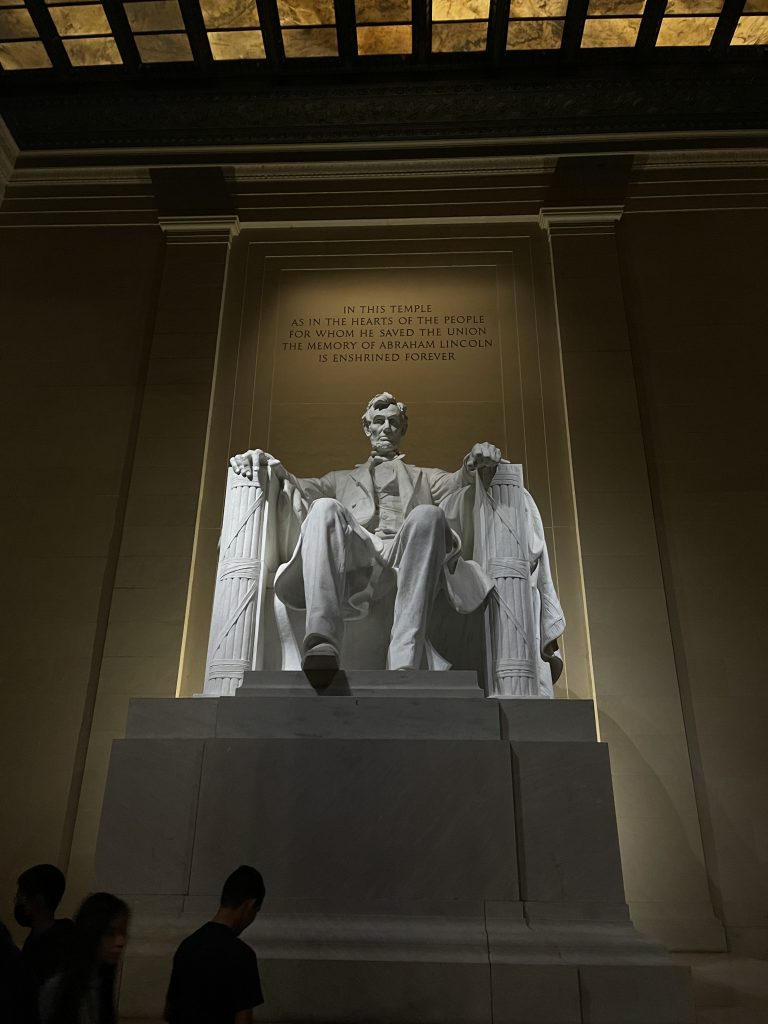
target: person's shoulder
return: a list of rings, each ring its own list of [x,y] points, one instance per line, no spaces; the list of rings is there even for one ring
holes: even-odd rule
[[[74,923],[72,919],[68,918],[57,918],[53,923],[50,930],[55,932],[61,936],[68,936],[74,931]]]
[[[244,963],[257,963],[257,955],[251,946],[241,938],[237,937],[236,942],[238,951]]]

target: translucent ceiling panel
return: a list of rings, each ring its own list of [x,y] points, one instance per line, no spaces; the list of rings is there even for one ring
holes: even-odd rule
[[[235,28],[243,29],[259,27],[259,18],[255,0],[201,0],[200,5],[206,27],[208,30]]]
[[[568,4],[568,0],[511,0],[510,7],[510,20],[525,19],[537,19],[564,18]]]
[[[387,24],[411,21],[411,0],[356,0],[355,4],[356,20],[358,24]]]
[[[335,24],[335,12],[332,0],[277,0],[278,13],[281,26],[326,26]]]
[[[125,11],[132,31],[136,33],[184,30],[184,23],[180,8],[177,0],[141,0],[137,2],[125,4]]]
[[[278,15],[281,27],[285,54],[287,58],[332,57],[338,56],[338,42],[335,27],[335,12],[332,0],[277,0]]]
[[[14,9],[0,9],[0,39],[4,40],[19,39],[38,39],[38,33],[30,15],[24,7]]]
[[[113,38],[106,37],[63,39],[63,44],[73,66],[93,66],[118,65],[122,63],[121,55]]]
[[[316,57],[333,57],[338,56],[338,42],[335,28],[318,27],[320,28],[291,28],[283,30],[283,41],[286,57],[291,58]]]
[[[717,15],[721,12],[723,5],[723,0],[668,0],[664,15]]]
[[[590,0],[581,43],[582,48],[624,48],[634,46],[636,41],[642,15],[645,8],[646,0]]]
[[[559,49],[561,45],[564,21],[551,19],[531,19],[525,20],[509,21],[506,50],[552,50]]]
[[[164,34],[136,34],[135,39],[142,62],[148,63],[156,63],[186,61],[192,61],[193,57],[187,36],[179,33],[166,33]]]
[[[4,70],[9,71],[48,68],[52,66],[46,50],[41,41],[28,41],[8,42],[0,41],[0,64]]]
[[[63,38],[75,36],[93,36],[98,35],[111,36],[111,28],[101,4],[80,4],[72,6],[50,6],[49,13],[59,34]]]
[[[663,18],[656,43],[657,47],[674,46],[709,46],[718,21],[717,17],[693,17],[679,16]]]
[[[216,31],[208,33],[208,38],[213,58],[217,60],[224,60],[265,59],[264,43],[260,30],[235,30],[233,31]]]
[[[457,52],[480,52],[485,51],[487,44],[488,26],[487,22],[432,23],[432,49],[434,53]]]
[[[768,45],[768,16],[750,15],[741,17],[738,23],[732,39],[732,45]]]
[[[489,0],[432,0],[432,51],[436,53],[485,51],[487,45],[488,23],[490,4]]]
[[[412,27],[407,24],[400,25],[357,25],[357,36],[358,54],[362,56],[408,54],[412,53]]]
[[[358,54],[362,56],[412,54],[412,21],[411,0],[356,0],[355,7]]]

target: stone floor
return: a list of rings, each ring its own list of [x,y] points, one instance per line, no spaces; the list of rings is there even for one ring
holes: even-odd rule
[[[695,1024],[768,1024],[768,961],[730,956],[726,954],[673,954],[675,962],[692,966],[697,1015]],[[156,1021],[121,1018],[121,1024],[162,1024],[160,1020]]]
[[[768,1024],[768,961],[730,956],[726,954],[679,954],[674,957],[676,962],[690,964],[693,972],[697,1024]]]

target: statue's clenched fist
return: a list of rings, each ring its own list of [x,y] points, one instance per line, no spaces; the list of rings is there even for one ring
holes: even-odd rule
[[[500,462],[502,457],[500,449],[494,445],[487,442],[482,442],[474,445],[471,451],[466,458],[465,462],[468,469],[475,470],[490,467],[496,467]]]

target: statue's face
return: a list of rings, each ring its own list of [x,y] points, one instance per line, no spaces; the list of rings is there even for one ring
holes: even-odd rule
[[[372,449],[376,454],[385,455],[397,453],[404,430],[404,419],[397,405],[391,404],[385,408],[375,409],[369,419],[365,431],[366,435],[370,438]]]

